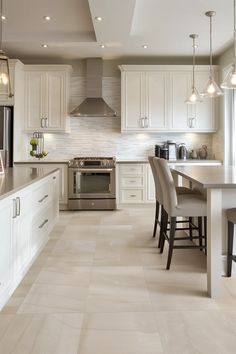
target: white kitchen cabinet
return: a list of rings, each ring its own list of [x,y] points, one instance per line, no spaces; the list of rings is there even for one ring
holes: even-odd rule
[[[31,215],[32,211],[31,198],[31,188],[27,188],[12,196],[13,207],[12,228],[13,252],[14,268],[15,266],[14,273],[15,281],[17,284],[21,280],[25,273],[30,257],[30,246],[31,224]]]
[[[25,130],[28,131],[56,132],[65,131],[67,127],[68,102],[69,92],[69,83],[70,67],[65,65],[53,66],[41,66],[25,65]]]
[[[162,130],[167,127],[166,100],[165,102],[166,90],[166,74],[158,72],[147,73],[143,72],[125,72],[122,76],[122,128],[121,126],[122,131],[151,131]]]
[[[0,223],[1,227],[0,234],[1,241],[0,254],[0,310],[7,301],[12,293],[18,285],[42,248],[43,245],[47,242],[49,234],[58,218],[59,207],[58,206],[58,189],[59,171],[57,171],[22,189],[8,197],[0,201]],[[50,194],[47,199],[45,196],[46,185]],[[43,197],[47,202],[40,202]]]
[[[191,92],[192,72],[192,66],[158,66],[152,65],[148,66],[136,65],[120,65],[122,80],[122,96],[121,103],[122,107],[121,120],[121,132],[157,132],[161,131],[186,132],[192,131],[197,132],[214,132],[217,128],[217,112],[218,100],[204,99],[202,103],[198,103],[195,105],[186,104],[186,100]],[[198,66],[196,69],[196,86],[200,93],[203,89],[209,75],[209,70],[208,66]],[[216,74],[217,78],[217,67],[214,67]]]
[[[12,240],[11,236],[12,230],[12,225],[11,221],[12,215],[12,210],[13,206],[11,198],[8,198],[0,202],[0,238],[1,242],[0,253],[0,295],[1,293],[0,300],[0,308],[1,308],[3,301],[7,297],[9,292],[9,288],[12,276],[12,271],[11,267],[12,259],[11,251],[12,245]]]
[[[155,188],[153,179],[150,167],[147,163],[119,163],[117,166],[117,191],[118,203],[138,203],[155,202]]]

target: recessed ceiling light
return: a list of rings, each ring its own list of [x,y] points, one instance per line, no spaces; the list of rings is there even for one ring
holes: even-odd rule
[[[2,20],[6,20],[8,18],[4,15],[2,15],[1,18]]]
[[[102,48],[105,48],[105,45],[103,44],[99,46]]]
[[[148,45],[145,44],[141,46],[144,48],[145,49],[149,48],[148,47]]]
[[[43,48],[47,48],[49,46],[47,44],[43,44],[41,45]]]
[[[100,21],[102,21],[103,18],[101,16],[97,16],[96,15],[95,20]]]
[[[49,21],[51,20],[51,17],[47,15],[43,17],[44,20]]]

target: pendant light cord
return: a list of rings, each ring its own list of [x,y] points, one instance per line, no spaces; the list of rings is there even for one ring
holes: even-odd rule
[[[210,16],[210,75],[212,78],[212,16]]]
[[[195,37],[193,37],[193,70],[192,83],[193,83],[192,87],[193,85],[192,89],[196,88],[195,87],[195,56],[196,48],[195,41]]]

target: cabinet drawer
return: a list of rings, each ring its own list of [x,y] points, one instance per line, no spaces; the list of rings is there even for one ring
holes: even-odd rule
[[[142,164],[130,164],[125,165],[121,165],[120,168],[121,174],[143,174],[144,172],[144,168]]]
[[[142,202],[143,200],[143,189],[125,189],[121,191],[121,201],[122,203],[131,202]]]
[[[41,213],[36,215],[34,219],[33,218],[32,228],[32,232],[30,242],[31,246],[32,256],[34,256],[40,248],[47,238],[48,235],[51,230],[52,225],[53,221],[52,216],[52,206],[50,203],[49,206]]]
[[[143,187],[144,185],[144,178],[142,177],[121,177],[121,187]]]
[[[52,185],[50,182],[50,180],[47,180],[45,184],[45,182],[39,186],[34,190],[33,189],[32,198],[32,202],[33,212],[38,212],[40,208],[44,207],[51,201],[52,195]]]

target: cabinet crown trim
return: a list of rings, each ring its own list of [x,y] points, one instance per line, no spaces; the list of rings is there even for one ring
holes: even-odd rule
[[[121,72],[135,71],[150,72],[157,71],[164,72],[162,71],[171,72],[175,72],[179,71],[180,72],[187,71],[187,72],[192,70],[192,65],[120,65],[118,66]],[[195,68],[196,71],[203,72],[208,72],[209,70],[209,65],[197,65]],[[218,71],[219,67],[218,65],[214,65],[213,68],[216,71]]]

